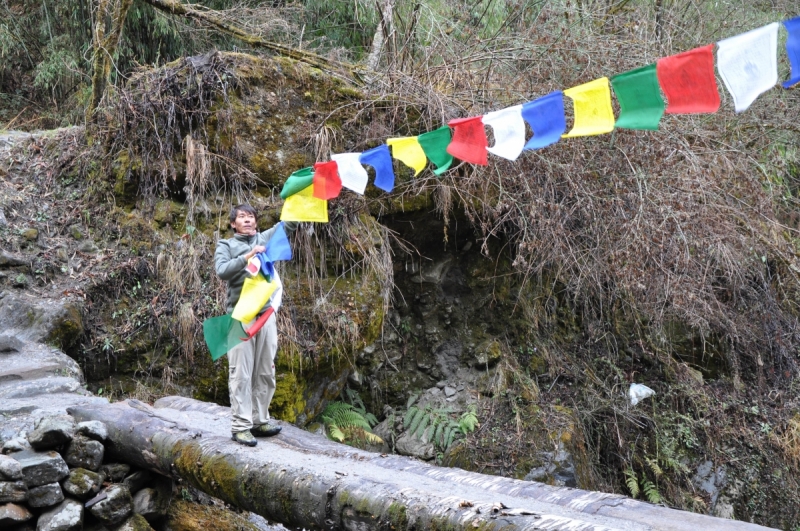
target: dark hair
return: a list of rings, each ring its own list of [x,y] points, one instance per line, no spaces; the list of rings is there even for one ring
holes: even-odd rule
[[[253,207],[248,204],[241,204],[236,206],[231,210],[229,218],[230,218],[230,223],[234,222],[239,212],[245,212],[253,215],[257,222],[258,218],[256,211]]]

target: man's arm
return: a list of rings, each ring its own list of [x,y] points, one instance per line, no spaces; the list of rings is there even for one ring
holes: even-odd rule
[[[244,255],[234,258],[231,257],[229,244],[225,240],[220,240],[217,245],[214,258],[215,264],[215,269],[217,274],[221,279],[226,281],[231,279],[238,273],[242,271],[247,264],[247,257]]]
[[[300,222],[288,221],[283,222],[286,235],[289,236],[295,231]],[[278,224],[276,224],[270,228],[260,233],[266,243],[267,243],[274,234],[277,229]]]

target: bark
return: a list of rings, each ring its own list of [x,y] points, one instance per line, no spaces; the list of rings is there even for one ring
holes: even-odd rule
[[[377,0],[376,3],[381,19],[377,27],[373,40],[370,53],[366,60],[367,70],[373,73],[378,68],[384,47],[390,44],[394,35],[393,14],[394,0],[383,0],[383,2]]]
[[[279,437],[261,441],[256,448],[241,447],[228,439],[229,409],[179,397],[159,400],[157,410],[134,400],[109,406],[72,408],[68,410],[78,421],[99,420],[106,424],[109,434],[108,455],[159,473],[180,477],[212,496],[284,524],[313,529],[568,529],[572,530],[655,529],[688,531],[705,530],[753,530],[766,528],[752,524],[718,519],[659,507],[614,495],[596,493],[436,467],[409,458],[374,454],[347,447],[285,424]]]
[[[92,95],[86,111],[87,122],[93,121],[95,113],[105,93],[111,73],[111,68],[128,11],[134,0],[120,0],[115,5],[117,9],[112,9],[111,0],[99,0],[97,7],[94,28],[93,42],[94,50],[92,65]]]

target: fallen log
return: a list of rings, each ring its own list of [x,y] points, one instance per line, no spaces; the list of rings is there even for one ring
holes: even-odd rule
[[[766,527],[683,512],[628,499],[622,496],[564,488],[437,467],[405,457],[374,454],[339,444],[286,424],[281,436],[261,441],[256,448],[245,448],[229,440],[228,409],[176,396],[159,401],[156,409],[133,400],[104,407],[70,408],[69,412],[79,420],[99,420],[106,424],[110,436],[106,451],[119,459],[156,472],[185,480],[200,490],[239,507],[287,525],[317,529],[469,529],[670,530],[757,530]]]

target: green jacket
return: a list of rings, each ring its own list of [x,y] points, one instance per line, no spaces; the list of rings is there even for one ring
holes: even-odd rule
[[[245,255],[258,245],[265,246],[273,235],[278,225],[252,236],[237,234],[230,238],[218,240],[214,258],[216,274],[227,283],[227,312],[231,313],[239,299],[244,281],[248,277],[245,269],[247,262]],[[275,277],[278,283],[278,287],[270,298],[270,303],[276,310],[280,305],[282,297],[282,284],[276,270]],[[284,222],[284,229],[289,237],[296,229],[298,222]]]

